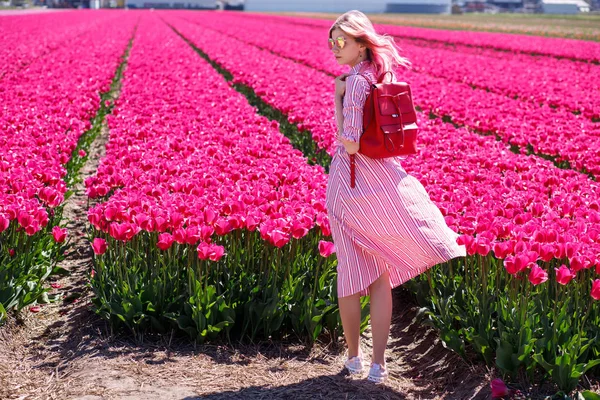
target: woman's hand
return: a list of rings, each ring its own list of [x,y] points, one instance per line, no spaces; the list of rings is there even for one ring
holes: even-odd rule
[[[336,96],[341,97],[343,97],[345,93],[346,87],[346,77],[350,75],[348,74],[343,74],[335,78],[335,92]]]
[[[354,154],[358,152],[360,148],[360,144],[358,142],[354,142],[349,140],[345,138],[338,132],[336,136],[336,139],[343,145],[345,149],[348,154]]]

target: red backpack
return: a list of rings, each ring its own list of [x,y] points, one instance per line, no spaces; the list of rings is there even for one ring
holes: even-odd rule
[[[368,78],[362,74],[358,74],[367,80],[371,87],[371,91],[365,102],[363,117],[363,133],[360,138],[360,144],[359,153],[371,158],[378,159],[413,154],[417,153],[416,138],[418,130],[416,112],[413,104],[411,90],[409,84],[405,82],[397,82],[383,83],[383,79],[388,72],[384,72],[379,78],[377,83],[371,84]],[[350,155],[351,173],[351,187],[355,188],[355,155]]]

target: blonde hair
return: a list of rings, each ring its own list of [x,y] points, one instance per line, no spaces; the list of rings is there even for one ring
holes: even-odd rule
[[[395,77],[394,70],[400,66],[410,68],[411,62],[406,58],[402,57],[399,53],[400,48],[396,44],[393,37],[385,34],[381,35],[376,32],[371,22],[365,14],[357,10],[351,10],[338,17],[328,32],[331,39],[333,30],[338,29],[355,39],[357,43],[364,44],[367,48],[367,60],[371,61],[378,78],[383,72],[390,71]]]

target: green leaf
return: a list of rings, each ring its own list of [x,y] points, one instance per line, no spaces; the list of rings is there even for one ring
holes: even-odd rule
[[[590,391],[585,391],[581,393],[581,396],[586,400],[600,400],[600,395],[596,393],[594,393]]]
[[[512,374],[516,373],[517,366],[514,361],[515,355],[512,345],[508,342],[501,339],[496,351],[496,365],[504,372]]]
[[[547,362],[545,360],[541,354],[534,354],[533,357],[534,360],[539,364],[549,373],[551,373],[553,369],[553,366]]]

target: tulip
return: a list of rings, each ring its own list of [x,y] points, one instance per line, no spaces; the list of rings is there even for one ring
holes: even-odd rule
[[[567,266],[563,264],[559,268],[555,268],[556,274],[556,280],[559,284],[563,285],[567,285],[572,279],[576,277],[576,273],[571,271]]]
[[[198,258],[204,260],[219,261],[223,257],[224,253],[224,247],[219,245],[211,244],[205,242],[201,242],[197,248]]]
[[[492,399],[501,398],[507,396],[510,394],[508,387],[505,384],[500,378],[497,378],[491,381]]]
[[[67,229],[58,227],[59,226],[55,226],[54,228],[53,226],[52,232],[53,238],[56,243],[62,243],[65,241],[67,234]]]
[[[223,218],[218,218],[214,225],[215,230],[216,234],[220,236],[224,236],[225,235],[233,230],[231,223],[227,220]]]
[[[487,238],[483,238],[478,236],[474,241],[473,243],[474,251],[475,254],[479,254],[483,256],[485,256],[490,253],[491,249],[491,245],[489,240]]]
[[[582,257],[578,256],[573,256],[570,260],[569,264],[571,269],[575,272],[577,272],[585,268],[585,266],[583,262]]]
[[[162,250],[164,251],[168,249],[172,246],[174,239],[172,235],[168,233],[161,233],[163,234],[159,234],[159,238],[157,243],[157,247]]]
[[[210,244],[205,242],[201,242],[197,247],[198,258],[204,260],[208,259],[210,255],[211,251]]]
[[[281,231],[277,230],[273,230],[275,231],[269,232],[269,241],[274,245],[279,248],[283,247],[283,246],[289,242],[290,238],[290,236]]]
[[[95,254],[97,255],[101,255],[105,253],[108,247],[106,240],[101,238],[94,238],[92,243],[92,247]]]
[[[537,286],[538,285],[548,280],[548,276],[547,272],[536,264],[534,264],[531,268],[531,270],[529,276],[529,280],[532,284]]]
[[[209,255],[209,259],[213,261],[217,261],[221,259],[225,253],[224,249],[225,250],[223,246],[213,244],[212,246],[211,244],[211,252]]]
[[[4,231],[9,227],[10,221],[5,215],[0,214],[0,233]]]
[[[595,279],[592,284],[591,295],[595,300],[600,300],[600,279]]]
[[[334,243],[326,241],[321,240],[320,242],[319,240],[319,251],[322,257],[328,257],[332,254],[335,253],[335,247]]]
[[[18,215],[18,222],[22,227],[26,228],[28,227],[34,222],[32,216],[26,211],[20,211]]]

